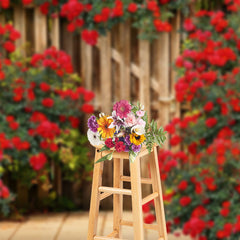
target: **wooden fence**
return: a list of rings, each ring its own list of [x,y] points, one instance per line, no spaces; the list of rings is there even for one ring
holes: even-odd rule
[[[82,83],[86,88],[95,92],[96,96],[94,100],[95,109],[106,113],[110,113],[113,103],[119,100],[124,99],[134,102],[140,101],[151,116],[148,116],[157,120],[159,125],[164,126],[175,116],[180,116],[180,105],[175,101],[174,92],[174,85],[176,74],[172,65],[173,62],[179,54],[181,37],[178,31],[181,24],[181,16],[178,12],[172,22],[173,30],[169,33],[161,33],[159,39],[151,42],[137,39],[138,30],[131,28],[131,22],[121,23],[105,36],[99,38],[97,45],[93,47],[82,41],[79,35],[74,34],[67,32],[66,27],[67,23],[63,20],[58,18],[51,19],[41,14],[39,8],[31,6],[26,8],[18,7],[14,7],[8,17],[0,16],[0,22],[12,21],[15,28],[21,32],[22,37],[17,42],[17,47],[21,48],[22,55],[28,55],[34,52],[42,52],[49,46],[53,45],[60,49],[65,50],[72,58],[75,71],[79,73],[82,79]],[[109,182],[112,175],[112,167],[109,162],[104,179]],[[61,196],[62,190],[60,173],[57,174],[59,180],[56,186],[58,192]],[[27,42],[28,48],[28,52],[24,48]],[[168,147],[167,143],[164,147]]]

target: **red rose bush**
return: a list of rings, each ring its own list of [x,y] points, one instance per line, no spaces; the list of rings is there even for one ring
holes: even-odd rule
[[[24,60],[13,54],[8,58],[4,58],[3,54],[0,55],[0,97],[1,101],[0,112],[0,178],[7,170],[17,180],[22,183],[27,183],[28,186],[39,181],[43,175],[49,172],[50,168],[50,161],[56,160],[56,164],[62,164],[58,154],[63,148],[67,149],[64,142],[58,145],[59,139],[64,138],[80,127],[80,118],[84,114],[93,112],[93,107],[90,102],[94,97],[94,93],[78,86],[79,79],[73,73],[73,69],[70,57],[64,52],[51,47],[47,49],[41,54],[36,54],[31,57],[30,61]],[[3,38],[1,48],[11,52],[14,48],[14,41],[21,36],[10,24],[5,26],[1,26]],[[4,214],[8,213],[7,205],[14,197],[0,179],[0,206]],[[74,166],[82,160],[72,156]],[[11,51],[6,43],[11,43],[12,46]],[[80,144],[77,148],[81,148]]]
[[[188,104],[189,109],[182,118],[175,118],[164,129],[169,132],[170,145],[179,151],[172,151],[160,150],[159,155],[159,164],[161,171],[161,177],[166,185],[166,191],[164,195],[164,200],[166,204],[167,228],[169,232],[174,232],[177,237],[182,233],[188,235],[193,239],[205,240],[210,239],[240,239],[240,211],[238,207],[240,200],[240,147],[239,143],[240,137],[239,121],[240,117],[240,74],[239,70],[240,50],[239,13],[240,5],[239,1],[226,0],[226,11],[210,11],[202,10],[197,12],[194,17],[185,20],[183,26],[187,36],[183,46],[183,51],[176,61],[176,68],[178,72],[178,77],[175,87],[177,100],[181,103]]]

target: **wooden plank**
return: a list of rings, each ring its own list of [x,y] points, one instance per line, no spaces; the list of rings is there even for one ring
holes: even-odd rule
[[[141,183],[144,184],[152,184],[152,180],[149,178],[141,178]],[[127,182],[131,182],[131,178],[128,176],[121,176],[121,180]]]
[[[120,49],[122,56],[120,66],[120,95],[121,99],[130,100],[130,55],[131,51],[130,38],[131,34],[130,33],[130,24],[129,20],[124,23],[120,23],[120,41],[119,43]]]
[[[83,83],[86,89],[91,90],[93,90],[93,81],[92,77],[93,71],[93,61],[92,56],[93,52],[92,46],[88,44],[84,41],[81,41],[81,72]]]
[[[140,160],[138,156],[133,163],[131,161],[130,165],[131,179],[132,199],[132,206],[133,218],[134,236],[134,240],[144,240],[143,218],[142,207],[142,192],[140,178],[141,178],[140,171]]]
[[[149,41],[145,40],[140,40],[139,43],[139,51],[140,65],[140,69],[141,69],[139,81],[140,81],[140,103],[144,105],[145,109],[149,114],[150,112],[150,46]],[[149,115],[149,122],[151,118]]]
[[[151,176],[153,184],[152,183],[153,192],[157,192],[158,194],[159,195],[155,198],[154,199],[155,210],[157,223],[158,225],[158,229],[159,237],[163,237],[166,240],[167,240],[167,235],[166,224],[164,208],[163,201],[163,197],[161,183],[160,172],[159,168],[157,152],[157,148],[155,147],[154,146],[154,150],[151,154],[150,162],[150,166]]]
[[[174,63],[175,63],[175,61],[180,54],[180,48],[181,36],[179,32],[178,32],[181,26],[181,14],[179,10],[172,21],[172,25],[173,29],[171,33],[171,62]],[[174,96],[175,96],[175,85],[177,74],[172,65],[171,67],[171,95]],[[171,117],[173,118],[176,117],[180,117],[180,103],[175,100],[175,105],[172,107],[174,108],[173,113]]]
[[[47,17],[41,13],[40,9],[39,7],[35,7],[34,10],[34,28],[35,52],[43,52],[47,47]]]
[[[158,225],[156,224],[146,224],[144,223],[143,225],[144,229],[148,229],[158,231]],[[131,221],[125,220],[121,220],[121,223],[120,224],[124,226],[134,227],[133,226],[133,222]]]
[[[116,238],[110,237],[104,237],[100,236],[96,236],[95,235],[94,240],[127,240],[125,239]]]
[[[141,77],[141,71],[140,67],[135,64],[136,63],[131,63],[130,68],[132,74],[139,78]]]
[[[111,109],[112,105],[112,89],[111,68],[111,38],[110,33],[106,33],[108,34],[105,36],[100,37],[99,42],[100,40],[100,69],[101,89],[101,101],[102,99],[101,110],[106,114],[110,114]]]
[[[122,62],[122,57],[120,53],[115,49],[111,49],[112,58],[117,62],[120,63]]]
[[[56,18],[52,18],[51,20],[52,22],[51,31],[50,35],[51,33],[51,45],[55,46],[58,49],[60,49],[60,20],[57,16]]]
[[[22,49],[26,46],[24,46],[26,43],[26,22],[25,9],[22,7],[17,6],[13,8],[13,20],[14,28],[20,32],[21,34],[21,38],[16,41],[16,47],[19,48],[23,48],[21,49],[21,53],[24,57],[26,54],[25,49]]]
[[[169,94],[170,84],[170,65],[169,63],[170,59],[169,46],[170,48],[169,39],[169,33],[162,33],[159,39],[155,41],[154,48],[155,58],[154,63],[155,61],[154,75],[157,80],[158,80],[159,84],[159,92],[160,90],[159,99],[158,124],[161,126],[165,126],[169,123],[170,117],[169,113],[170,111],[170,105],[168,102],[164,101],[169,98],[170,92]],[[168,148],[168,143],[167,140],[163,147]]]
[[[109,187],[99,187],[99,192],[103,192],[115,194],[121,194],[128,195],[132,195],[132,191],[128,189],[115,188]]]
[[[112,193],[106,193],[108,192],[100,194],[100,201],[112,195]]]
[[[120,220],[122,219],[123,209],[123,195],[116,195],[116,193],[113,197],[113,230],[117,233],[113,236],[120,238],[122,237],[122,233],[121,229]],[[116,159],[116,157],[113,161],[114,166],[114,170],[113,187],[116,188],[123,188],[123,182],[121,181],[121,177],[123,173],[123,159]]]
[[[100,195],[99,190],[98,190],[102,183],[103,161],[94,165],[93,176],[92,185],[91,198],[89,215],[88,230],[88,236],[87,240],[92,240],[96,234],[97,228],[97,224],[99,212]],[[102,157],[102,154],[96,150],[95,153],[95,162]]]
[[[155,192],[151,194],[146,197],[142,200],[142,205],[143,205],[154,199],[159,196],[158,192]]]

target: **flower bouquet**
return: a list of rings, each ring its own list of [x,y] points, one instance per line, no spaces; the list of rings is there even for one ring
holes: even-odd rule
[[[129,158],[132,163],[135,159],[144,144],[150,153],[155,143],[161,147],[166,138],[165,133],[162,127],[158,128],[157,124],[153,119],[151,123],[148,123],[148,118],[147,114],[144,110],[144,106],[139,103],[136,105],[134,105],[125,100],[122,100],[114,104],[113,111],[111,116],[106,115],[100,112],[99,117],[92,115],[88,120],[88,126],[89,128],[87,134],[89,141],[93,146],[101,148],[99,151],[112,151],[97,161],[98,162],[108,160],[112,160],[113,154],[114,151],[121,152],[129,152]]]

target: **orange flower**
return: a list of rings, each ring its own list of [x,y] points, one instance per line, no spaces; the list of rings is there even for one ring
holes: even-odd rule
[[[114,134],[115,130],[115,128],[109,128],[110,124],[114,121],[112,119],[108,119],[107,116],[103,116],[97,120],[98,126],[99,124],[98,130],[100,134],[103,139],[108,138],[112,138]]]

